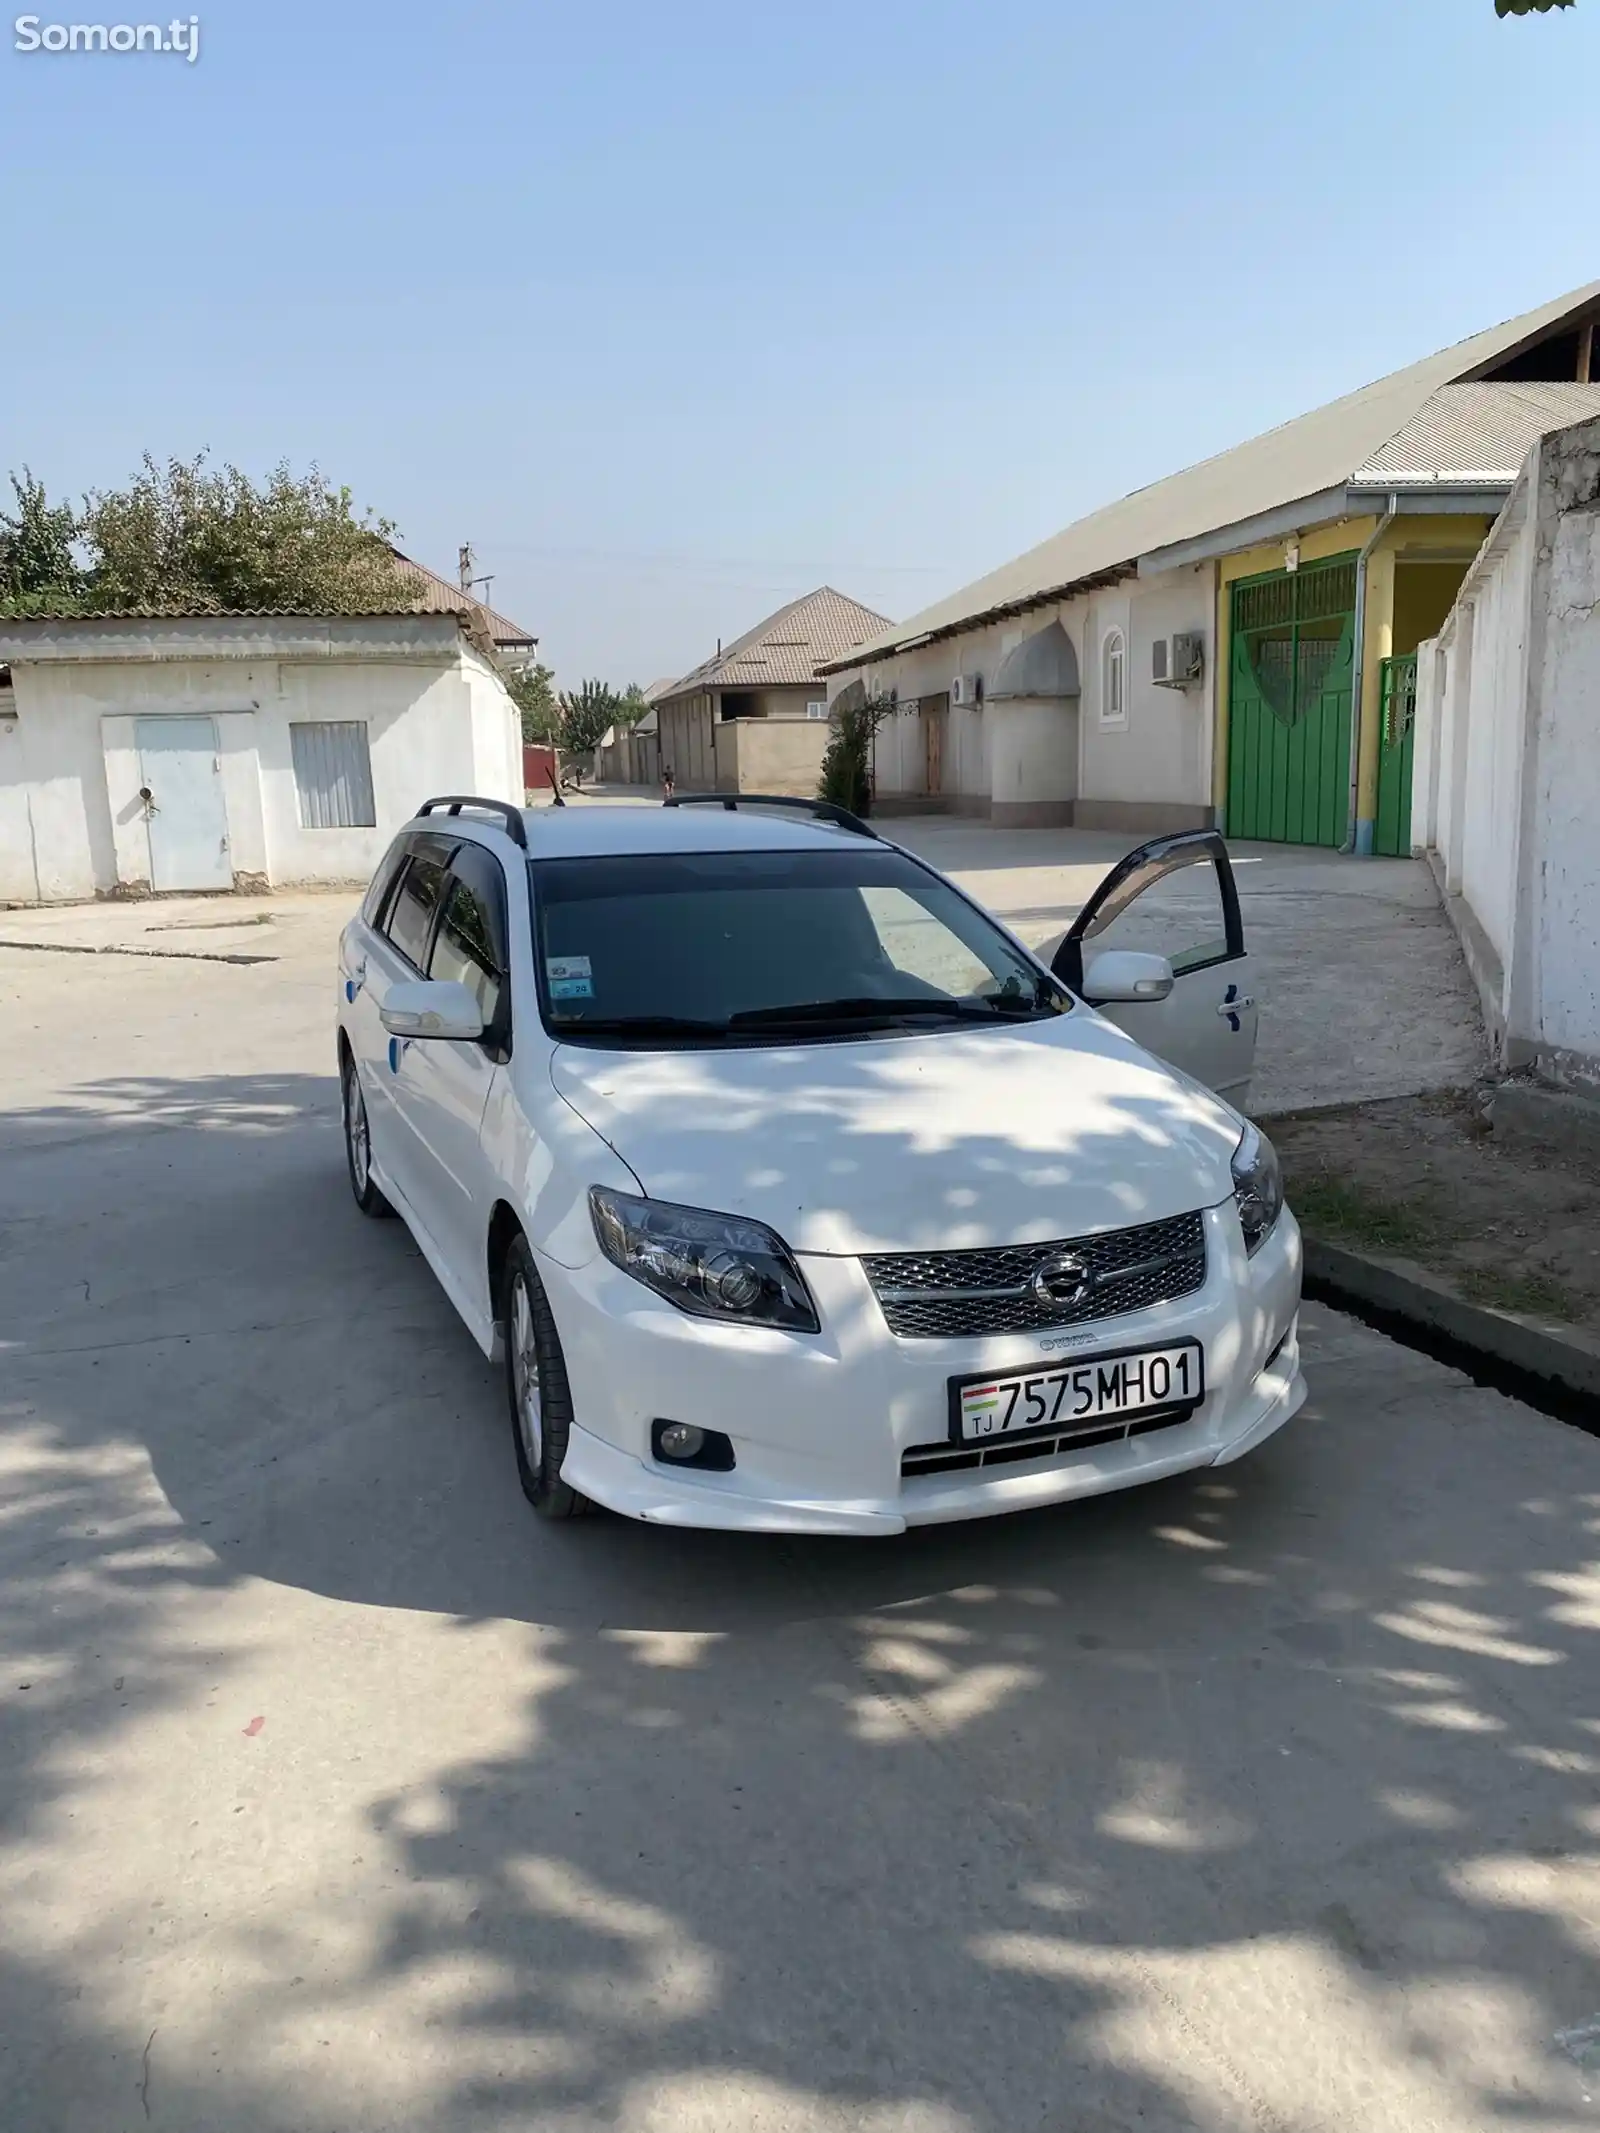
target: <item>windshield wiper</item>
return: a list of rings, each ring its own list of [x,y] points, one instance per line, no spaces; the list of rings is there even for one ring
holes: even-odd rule
[[[1014,1008],[955,999],[934,999],[923,996],[904,998],[856,996],[829,1001],[805,1003],[737,1012],[729,1018],[729,1030],[865,1021],[898,1021],[913,1017],[989,1023],[1014,1018]],[[1039,1012],[1037,1003],[1017,1002],[1023,1013]]]
[[[730,1025],[721,1021],[663,1015],[658,1016],[573,1018],[551,1022],[552,1033],[562,1037],[598,1036],[651,1038],[682,1035],[726,1037]]]

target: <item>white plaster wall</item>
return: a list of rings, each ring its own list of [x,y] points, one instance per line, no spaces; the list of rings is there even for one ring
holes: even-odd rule
[[[36,901],[39,893],[35,866],[30,783],[25,772],[26,755],[22,722],[16,712],[15,693],[8,688],[0,715],[0,903]]]
[[[1518,809],[1526,691],[1526,659],[1532,528],[1513,545],[1499,566],[1487,575],[1474,602],[1472,662],[1467,684],[1466,723],[1471,739],[1466,758],[1459,837],[1461,890],[1504,964],[1509,964],[1515,919]]]
[[[984,714],[988,724],[991,798],[1003,820],[1020,807],[1057,805],[1073,800],[1077,787],[1078,713],[1076,704],[1055,700],[1011,699],[989,705]]]
[[[1444,673],[1448,668],[1436,638],[1419,643],[1417,654],[1416,707],[1413,742],[1412,850],[1420,853],[1436,845],[1439,811],[1441,754],[1447,745]]]
[[[1203,808],[1211,806],[1215,639],[1215,568],[1202,565],[1051,605],[829,678],[829,701],[858,678],[875,694],[896,690],[903,701],[949,689],[953,675],[980,673],[990,681],[1008,650],[1057,619],[1078,652],[1083,691],[1075,726],[1076,775],[1066,791],[1085,801],[1174,803]],[[991,708],[969,714],[953,707],[946,753],[946,790],[973,801],[1014,799],[1020,736],[998,742]],[[924,784],[921,737],[914,715],[905,715],[880,728],[877,758],[878,790],[887,796],[920,794]],[[1180,630],[1203,631],[1208,649],[1204,686],[1187,692],[1158,687],[1151,679],[1153,640]],[[1100,720],[1103,636],[1113,626],[1122,628],[1127,644],[1128,718],[1124,728],[1105,727]],[[1040,786],[1020,797],[1043,801],[1061,799],[1058,737],[1039,730],[1034,737]]]
[[[9,778],[11,797],[0,812],[0,901],[62,901],[88,897],[115,880],[114,840],[106,790],[99,707],[76,692],[62,669],[13,665],[13,684],[17,710],[16,733],[0,755],[0,778]]]
[[[829,703],[858,678],[874,696],[896,691],[907,709],[880,727],[876,744],[877,788],[886,796],[918,795],[925,789],[924,743],[913,700],[950,691],[955,675],[992,677],[1006,651],[1033,629],[1043,627],[1050,618],[1048,611],[1005,627],[993,626],[918,649],[864,669],[854,669],[826,678]],[[986,711],[952,705],[944,755],[945,794],[973,802],[986,802],[991,794]]]
[[[1600,1061],[1600,511],[1600,507],[1561,513],[1552,530],[1542,663],[1536,686],[1539,715],[1535,866],[1529,870],[1529,888],[1537,903],[1533,922],[1534,982],[1540,1044]]]
[[[1087,621],[1087,645],[1079,644],[1084,681],[1080,794],[1086,800],[1175,803],[1199,807],[1211,805],[1210,693],[1215,656],[1213,571],[1209,564],[1132,582],[1093,596]],[[1151,680],[1154,639],[1183,630],[1202,631],[1207,642],[1206,686],[1190,690],[1164,688]],[[1127,647],[1127,724],[1109,727],[1102,721],[1105,637],[1112,628],[1122,629]]]
[[[520,805],[523,800],[521,717],[496,671],[476,653],[468,649],[461,655],[471,703],[474,781],[469,790],[485,797],[508,798]]]
[[[1419,671],[1416,775],[1424,797],[1422,820],[1450,889],[1465,905],[1467,948],[1508,1065],[1535,1063],[1560,1076],[1600,1083],[1600,699],[1600,422],[1548,436],[1532,455]],[[1480,935],[1500,967],[1488,969],[1474,944]]]
[[[71,900],[148,884],[149,870],[134,721],[162,714],[211,715],[216,722],[234,872],[274,884],[366,881],[398,825],[432,794],[467,791],[522,802],[520,735],[514,707],[490,665],[465,651],[438,659],[124,660],[13,664],[16,719],[1,720],[0,791],[0,901]],[[377,823],[371,828],[308,830],[299,825],[289,728],[297,720],[364,720],[368,727]]]
[[[269,874],[274,885],[366,881],[397,829],[428,796],[476,791],[471,691],[462,665],[281,663],[276,693],[262,701],[257,733]],[[367,725],[377,823],[372,828],[308,829],[301,827],[293,773],[289,726],[294,722],[364,718]]]

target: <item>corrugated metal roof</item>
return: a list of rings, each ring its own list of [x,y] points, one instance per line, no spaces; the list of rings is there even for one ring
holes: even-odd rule
[[[404,606],[394,603],[321,609],[279,607],[225,608],[221,606],[137,604],[111,610],[84,611],[72,607],[40,608],[20,620],[168,620],[229,618],[242,619],[299,619],[335,617],[351,619],[394,619],[425,615],[451,616],[469,626],[480,616],[487,635],[499,651],[537,647],[537,637],[398,551],[393,551],[402,579],[416,585],[418,597],[414,605]]]
[[[1353,485],[1411,485],[1424,482],[1511,483],[1535,442],[1545,433],[1600,414],[1600,383],[1532,382],[1470,382],[1442,386],[1371,460],[1349,476]]]
[[[889,626],[887,619],[827,586],[782,608],[719,653],[661,692],[663,696],[677,696],[709,689],[732,689],[803,685],[818,679],[819,668],[856,650]]]
[[[466,614],[472,607],[481,607],[493,642],[501,649],[534,648],[539,642],[537,635],[477,600],[458,586],[396,549],[392,553],[403,574],[415,581],[419,590],[418,612]]]
[[[1598,281],[1441,352],[1102,508],[1000,568],[869,641],[861,650],[864,660],[887,656],[911,641],[948,633],[1135,569],[1139,556],[1207,534],[1349,482],[1356,469],[1369,468],[1442,388],[1480,372],[1600,299]],[[855,663],[835,658],[836,667]]]

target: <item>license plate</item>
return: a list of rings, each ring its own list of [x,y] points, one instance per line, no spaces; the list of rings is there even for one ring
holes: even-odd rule
[[[1200,1343],[1189,1341],[1168,1346],[1078,1359],[1041,1371],[1011,1372],[951,1382],[954,1434],[962,1441],[984,1440],[1021,1432],[1066,1434],[1155,1410],[1197,1406],[1204,1397],[1204,1357]]]

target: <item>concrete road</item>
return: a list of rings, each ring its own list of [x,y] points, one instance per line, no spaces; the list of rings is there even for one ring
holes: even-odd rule
[[[217,929],[218,906],[166,906],[175,938],[277,959],[236,963],[0,952],[0,2125],[17,2133],[592,2133],[1179,2133],[1423,2133],[1590,2124],[1583,2025],[1600,2021],[1600,1447],[1328,1314],[1310,1313],[1311,1408],[1258,1456],[1227,1471],[1071,1509],[872,1544],[803,1544],[533,1520],[518,1494],[498,1388],[398,1225],[365,1224],[347,1201],[330,1064],[327,903],[309,899],[250,932]]]

